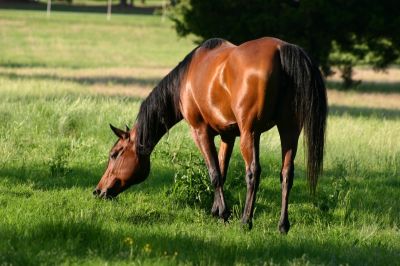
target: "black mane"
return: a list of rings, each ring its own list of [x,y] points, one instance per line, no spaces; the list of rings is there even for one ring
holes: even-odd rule
[[[193,55],[198,48],[202,47],[210,50],[220,46],[225,40],[217,38],[213,39],[209,39],[189,53],[170,73],[165,76],[142,103],[137,117],[136,126],[136,150],[138,154],[150,154],[156,144],[167,131],[167,130],[173,126],[183,118],[179,109],[180,99],[180,93],[181,81],[186,74],[191,62]]]

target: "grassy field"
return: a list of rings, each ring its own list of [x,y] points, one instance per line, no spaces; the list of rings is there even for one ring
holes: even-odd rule
[[[208,265],[340,265],[400,265],[400,89],[398,76],[385,83],[377,77],[353,91],[329,90],[330,113],[328,124],[325,170],[319,184],[316,199],[308,195],[304,174],[303,148],[297,153],[295,181],[289,207],[292,228],[287,236],[279,234],[277,229],[280,207],[280,186],[279,182],[280,154],[279,139],[276,128],[263,135],[261,145],[262,179],[255,212],[253,231],[242,231],[239,220],[245,195],[244,168],[239,151],[235,148],[226,185],[228,203],[234,214],[227,225],[210,216],[211,199],[208,183],[202,183],[207,177],[200,155],[193,143],[185,123],[181,123],[162,139],[152,156],[152,171],[147,181],[128,190],[113,201],[97,200],[91,194],[105,168],[108,151],[115,139],[108,126],[110,122],[117,126],[132,125],[142,99],[163,75],[194,47],[191,40],[177,38],[169,22],[162,22],[159,16],[115,15],[109,23],[103,14],[53,13],[51,19],[46,19],[44,12],[0,10],[0,265],[75,264],[99,265],[104,264],[172,265],[181,264]],[[335,89],[338,83],[333,79],[328,85]],[[188,192],[195,192],[198,200],[188,196]],[[192,184],[186,180],[185,176],[192,177]]]

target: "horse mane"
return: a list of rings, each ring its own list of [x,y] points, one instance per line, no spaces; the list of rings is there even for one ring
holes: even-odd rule
[[[179,108],[180,102],[180,94],[181,82],[184,78],[190,65],[193,56],[196,50],[201,47],[210,50],[219,47],[225,40],[217,38],[213,38],[204,42],[193,50],[172,70],[164,77],[141,104],[136,121],[136,152],[139,154],[150,154],[157,143],[168,130],[183,118]]]

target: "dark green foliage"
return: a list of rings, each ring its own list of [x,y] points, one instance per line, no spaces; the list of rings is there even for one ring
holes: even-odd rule
[[[269,1],[259,0],[244,1],[240,0],[216,0],[212,1],[196,0],[182,0],[174,9],[171,16],[178,33],[183,36],[193,33],[202,40],[213,37],[225,38],[237,44],[263,36],[273,36],[301,46],[318,62],[325,74],[330,74],[332,66],[351,66],[357,63],[369,63],[377,69],[383,69],[398,59],[400,51],[400,5],[397,1],[389,0],[376,1],[336,0],[332,1],[314,0],[302,0],[299,7],[294,7],[290,1],[274,0]]]

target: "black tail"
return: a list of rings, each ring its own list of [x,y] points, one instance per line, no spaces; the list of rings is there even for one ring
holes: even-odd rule
[[[312,61],[303,49],[295,45],[289,44],[285,44],[280,49],[280,55],[282,68],[287,76],[289,83],[294,89],[294,100],[295,108],[298,120],[304,128],[304,137],[306,145],[307,163],[307,174],[309,186],[312,194],[314,195],[319,175],[322,171],[323,165],[324,148],[327,108],[327,98],[325,85],[321,73],[316,65]]]

